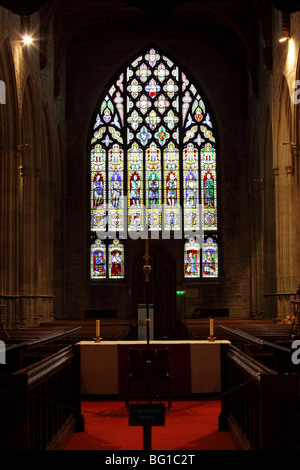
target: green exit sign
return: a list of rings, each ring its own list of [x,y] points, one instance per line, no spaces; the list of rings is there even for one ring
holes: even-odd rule
[[[184,296],[185,295],[185,291],[178,291],[180,290],[176,291],[176,295],[179,296]]]

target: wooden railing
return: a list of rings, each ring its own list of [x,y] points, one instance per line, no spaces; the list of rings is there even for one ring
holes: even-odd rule
[[[280,344],[263,339],[260,338],[238,328],[229,328],[219,324],[219,329],[223,331],[229,341],[251,357],[279,373],[297,372],[292,363],[291,358],[292,351],[287,337],[286,340],[287,346],[283,345],[283,340]]]
[[[7,373],[14,372],[48,356],[52,353],[57,352],[68,345],[76,343],[76,336],[82,327],[76,327],[74,328],[49,328],[45,329],[39,328],[31,328],[11,330],[9,339],[5,340],[6,346],[6,365],[0,369],[0,373],[5,371]]]
[[[219,429],[230,431],[239,444],[240,448],[252,450],[299,450],[299,373],[292,371],[286,373],[272,369],[258,360],[251,354],[242,351],[240,347],[231,344],[222,349],[221,368],[222,396],[221,402],[222,406],[219,421]],[[289,348],[284,348],[262,342],[240,331],[229,331],[233,338],[236,333],[238,340],[246,345],[254,344],[258,347],[267,349],[274,353],[287,354]],[[286,361],[291,361],[291,354],[286,357]],[[286,369],[289,370],[289,364],[286,364]]]
[[[43,450],[57,448],[69,433],[83,430],[84,423],[81,412],[80,377],[80,351],[76,345],[69,345],[51,354],[48,344],[48,355],[44,350],[44,359],[39,357],[28,366],[11,372],[0,368],[0,414],[1,418],[0,435],[0,450]]]

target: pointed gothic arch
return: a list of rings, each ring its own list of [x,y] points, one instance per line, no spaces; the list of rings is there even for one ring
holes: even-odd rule
[[[39,215],[39,182],[40,174],[37,147],[37,111],[35,91],[32,77],[29,75],[24,85],[22,101],[19,152],[19,161],[21,201],[20,205],[21,231],[21,248],[20,246],[21,266],[19,276],[20,281],[21,303],[19,307],[20,319],[20,324],[36,324],[38,308],[36,294],[37,294],[39,274]]]
[[[91,279],[122,279],[127,271],[124,262],[124,248],[127,238],[133,239],[151,237],[162,239],[170,237],[185,240],[182,249],[182,270],[186,280],[215,279],[219,276],[217,151],[218,141],[213,117],[207,104],[195,81],[176,62],[154,46],[150,46],[124,67],[108,85],[97,107],[90,132],[90,210],[91,216],[90,233],[91,237],[90,274]],[[115,243],[114,253],[118,255],[118,269],[112,264],[111,243]]]
[[[272,122],[270,109],[267,105],[262,128],[263,132],[263,144],[262,153],[263,163],[262,167],[263,185],[263,260],[263,311],[265,316],[269,317],[273,316],[276,311],[276,300],[273,294],[276,290],[276,230],[275,207],[275,180],[273,168],[273,159]]]
[[[53,149],[53,139],[48,104],[46,103],[42,109],[41,124],[40,153],[40,169],[39,192],[39,216],[40,220],[39,227],[39,258],[44,261],[40,265],[40,288],[43,296],[40,300],[40,313],[45,314],[48,318],[53,312],[53,289],[52,285],[53,275],[53,226],[54,204],[54,198]],[[48,257],[44,257],[45,253],[47,253]]]
[[[251,156],[250,179],[251,196],[250,200],[251,212],[251,282],[252,287],[251,304],[251,313],[257,315],[262,315],[262,309],[262,242],[261,234],[262,226],[262,168],[261,154],[259,146],[259,129],[257,124],[255,121],[252,132],[251,145]]]
[[[293,151],[292,144],[293,140],[292,117],[292,105],[289,87],[286,77],[282,74],[281,85],[279,90],[277,114],[278,118],[276,122],[275,137],[276,147],[274,171],[275,177],[275,200],[276,222],[276,258],[277,280],[277,290],[280,294],[277,298],[277,318],[283,320],[287,313],[292,311],[290,300],[292,292],[296,290],[297,281],[295,278],[295,261],[294,257],[295,247],[294,231],[295,221],[295,212],[293,207],[294,191],[294,174]]]
[[[63,231],[64,227],[61,222],[65,215],[65,193],[66,189],[65,184],[65,176],[64,154],[61,124],[61,122],[57,126],[54,137],[53,171],[54,185],[54,195],[53,236],[54,240],[53,253],[54,262],[53,273],[53,294],[54,292],[53,309],[55,312],[59,312],[63,311],[63,307],[64,291],[63,287],[64,269],[64,235]]]
[[[19,108],[17,87],[13,56],[11,45],[9,38],[5,38],[0,46],[0,63],[1,77],[5,85],[5,104],[0,105],[0,172],[1,176],[0,193],[0,225],[2,228],[0,238],[1,249],[0,262],[1,279],[0,284],[0,300],[1,304],[5,305],[5,309],[0,309],[4,315],[0,319],[4,324],[8,328],[18,324],[18,302],[17,298],[11,297],[11,293],[16,294],[19,289],[19,280],[18,275],[20,267],[19,245],[21,240],[19,211],[20,203],[20,192],[18,164],[18,154],[17,150],[19,131]]]

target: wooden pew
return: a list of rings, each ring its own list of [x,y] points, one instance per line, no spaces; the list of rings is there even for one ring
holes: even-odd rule
[[[58,448],[63,439],[70,433],[83,430],[84,423],[81,411],[80,372],[80,352],[78,347],[70,341],[72,334],[76,333],[80,327],[72,329],[29,329],[22,335],[12,331],[11,344],[7,346],[6,364],[0,364],[0,414],[1,418],[0,437],[0,450],[45,450]],[[66,340],[71,344],[66,345]],[[16,340],[14,344],[14,335]]]
[[[14,329],[8,330],[9,338],[5,340],[6,350],[6,364],[1,370],[7,372],[13,372],[41,359],[42,358],[58,351],[64,347],[76,343],[76,336],[80,330],[79,326],[72,328],[53,328],[48,327],[42,328],[37,327],[20,329]]]
[[[219,420],[219,430],[230,432],[240,449],[253,450],[297,450],[299,443],[298,423],[299,409],[299,371],[286,372],[290,369],[291,355],[291,350],[254,337],[241,331],[231,329],[231,337],[237,336],[237,342],[244,342],[243,348],[231,344],[222,349],[221,366],[221,380],[222,384],[221,409]],[[277,354],[285,354],[280,367],[273,368],[269,367],[247,351],[249,344],[260,348],[262,352]]]
[[[131,322],[127,319],[101,319],[101,331],[100,329],[101,337],[105,340],[118,340],[135,339],[134,336],[136,333],[136,327],[135,322]],[[68,327],[72,326],[74,327],[80,325],[81,328],[80,333],[77,337],[77,342],[84,341],[91,341],[95,338],[96,328],[95,320],[89,319],[68,319],[66,320],[60,319],[52,322],[42,322],[39,327]]]
[[[272,320],[256,319],[221,318],[220,318],[214,318],[214,334],[217,339],[230,339],[228,332],[220,328],[223,326],[234,329],[238,328],[248,333],[261,338],[275,342],[280,341],[288,341],[292,336],[291,331],[292,325],[286,324],[280,324],[276,323]],[[201,340],[206,339],[209,335],[209,319],[197,319],[193,320],[189,319],[181,322],[179,327],[183,338]]]

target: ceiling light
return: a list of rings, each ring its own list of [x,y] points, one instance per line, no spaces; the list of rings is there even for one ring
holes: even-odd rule
[[[25,35],[24,37],[23,35],[23,40],[25,45],[30,45],[32,42],[32,37],[27,35]]]

